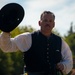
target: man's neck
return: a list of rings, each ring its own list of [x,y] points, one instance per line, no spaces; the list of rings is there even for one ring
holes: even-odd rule
[[[44,36],[49,37],[50,37],[50,36],[52,32],[44,32],[40,30],[40,31]]]

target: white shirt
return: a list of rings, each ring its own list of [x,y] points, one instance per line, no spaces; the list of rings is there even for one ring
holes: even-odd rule
[[[24,33],[17,36],[13,38],[10,38],[10,34],[8,33],[3,32],[2,34],[1,32],[0,39],[0,48],[1,48],[3,52],[15,52],[19,50],[22,52],[26,52],[26,51],[30,49],[28,48],[30,48],[32,44],[32,40],[31,33]],[[62,47],[61,47],[62,61],[59,63],[62,63],[64,65],[64,69],[63,72],[67,74],[72,70],[73,64],[72,53],[67,43],[62,39]]]

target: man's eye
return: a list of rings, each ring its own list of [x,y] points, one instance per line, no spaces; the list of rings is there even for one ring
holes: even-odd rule
[[[52,22],[52,20],[47,21],[49,20],[43,20],[43,22]]]
[[[49,22],[52,22],[52,20],[49,20]]]

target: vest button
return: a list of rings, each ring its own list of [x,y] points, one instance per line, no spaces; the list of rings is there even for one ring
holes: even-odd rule
[[[50,66],[50,63],[49,64]]]
[[[46,49],[49,50],[49,48]]]
[[[46,45],[49,46],[49,44]]]
[[[46,57],[49,58],[49,56]]]
[[[49,54],[49,52],[46,53]]]

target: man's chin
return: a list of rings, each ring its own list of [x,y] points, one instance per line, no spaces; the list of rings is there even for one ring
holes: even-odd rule
[[[47,32],[48,32],[48,33],[52,31],[48,28],[44,31]]]

